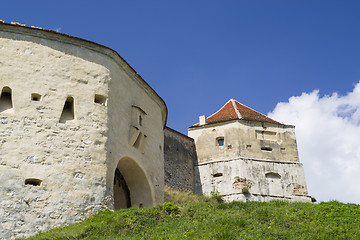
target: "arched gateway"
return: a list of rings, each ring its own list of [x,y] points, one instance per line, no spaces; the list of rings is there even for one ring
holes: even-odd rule
[[[116,168],[114,172],[114,184],[113,188],[114,198],[114,210],[123,209],[123,208],[148,206],[152,206],[154,202],[152,192],[149,183],[145,174],[141,167],[131,158],[122,158],[118,163]]]

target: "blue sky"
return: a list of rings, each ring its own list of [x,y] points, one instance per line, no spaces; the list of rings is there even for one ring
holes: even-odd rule
[[[308,125],[302,126],[301,118],[285,118],[296,111],[299,117],[305,110],[301,107],[306,103],[311,107],[309,95],[316,101],[320,114],[326,106],[319,103],[332,104],[339,107],[344,100],[342,96],[347,99],[348,94],[352,93],[360,79],[360,1],[304,0],[261,0],[214,1],[210,0],[188,1],[174,1],[164,0],[142,1],[138,0],[128,1],[19,1],[2,1],[0,8],[0,18],[8,22],[14,21],[45,28],[93,41],[114,49],[151,85],[166,102],[169,110],[168,126],[186,134],[188,127],[197,122],[199,115],[211,115],[231,98],[235,99],[264,114],[271,112],[275,119],[286,123],[300,125],[301,133],[297,132],[300,157],[304,165],[310,193],[324,200],[337,198],[330,190],[324,190],[325,181],[317,186],[313,183],[319,181],[314,170],[308,168],[316,159],[325,167],[327,159],[310,158],[316,154],[303,142],[311,142],[311,134],[312,128]],[[351,123],[355,129],[360,129],[358,121],[346,121],[345,117],[336,111],[328,116],[344,119],[343,124]],[[349,195],[339,200],[360,203],[360,192],[354,197],[349,187]],[[350,158],[356,163],[360,157],[360,152],[352,151]],[[337,103],[324,100],[338,92],[338,98],[333,98]],[[329,147],[330,154],[334,143],[316,142]],[[339,167],[335,165],[326,176],[332,176]],[[348,114],[356,113],[358,105],[347,102],[348,106],[357,106]],[[302,104],[292,104],[289,98],[300,100]],[[326,124],[327,120],[322,118],[318,124]],[[336,134],[321,139],[337,138]],[[279,108],[286,105],[288,113]],[[348,184],[349,178],[340,183]],[[345,126],[341,125],[339,131]]]
[[[1,4],[0,18],[7,22],[14,21],[55,30],[102,44],[115,50],[153,87],[166,102],[169,110],[168,125],[183,133],[187,133],[187,127],[197,122],[199,114],[209,115],[216,111],[231,97],[265,114],[273,110],[278,102],[287,100],[289,97],[317,89],[323,94],[335,92],[344,93],[350,91],[360,78],[360,33],[359,29],[360,17],[360,1],[267,1],[171,1],[167,0],[141,1],[130,1],[34,1],[6,1]]]

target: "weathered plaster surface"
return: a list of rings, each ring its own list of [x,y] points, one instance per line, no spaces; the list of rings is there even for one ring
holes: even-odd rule
[[[290,163],[267,161],[258,161],[250,159],[239,158],[234,160],[214,162],[206,164],[199,165],[198,169],[201,181],[200,186],[196,185],[197,189],[202,189],[203,194],[210,195],[212,191],[217,191],[223,196],[225,201],[244,200],[259,200],[264,201],[276,199],[284,199],[292,201],[309,201],[307,194],[306,184],[301,163]],[[243,194],[241,190],[245,187],[248,188],[250,194]],[[280,178],[271,176],[272,172],[278,174]]]
[[[269,123],[252,122],[248,121],[239,120],[230,122],[216,124],[212,124],[208,126],[193,128],[189,128],[189,136],[195,140],[199,163],[223,159],[231,159],[241,157],[272,160],[283,161],[299,161],[294,128],[293,126],[281,125],[277,125]],[[224,146],[218,148],[216,139],[220,137],[224,137]],[[262,147],[268,147],[272,148],[272,152],[261,150]]]
[[[5,86],[11,89],[12,108],[0,112],[0,239],[9,239],[26,236],[58,226],[73,223],[106,208],[112,209],[114,204],[113,193],[114,174],[117,166],[122,171],[130,189],[132,206],[149,206],[163,201],[163,128],[166,117],[166,106],[151,88],[143,82],[135,72],[113,51],[98,45],[68,36],[40,30],[0,24],[0,92]],[[146,137],[141,150],[129,144],[131,126],[137,125],[132,118],[134,105],[144,110],[147,114],[138,128]],[[60,119],[67,97],[73,97],[74,119],[61,123]],[[41,180],[39,187],[25,182],[32,179]],[[95,95],[101,95],[103,102],[96,102]],[[34,92],[40,99],[31,99]]]

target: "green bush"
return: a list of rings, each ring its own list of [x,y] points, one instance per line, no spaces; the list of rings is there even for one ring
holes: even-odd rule
[[[250,193],[248,188],[247,187],[243,187],[242,189],[242,193],[245,194],[249,194]]]
[[[212,191],[211,192],[211,198],[215,200],[219,203],[222,203],[223,201],[222,197],[218,191],[216,190]]]
[[[172,215],[173,214],[175,215],[179,213],[180,211],[179,207],[175,204],[171,202],[165,202],[162,206],[163,210],[165,210],[168,214]]]

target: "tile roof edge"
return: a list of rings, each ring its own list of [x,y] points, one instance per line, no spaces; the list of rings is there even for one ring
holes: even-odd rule
[[[241,105],[242,105],[250,109],[263,116],[270,119],[275,122],[282,125],[287,125],[282,123],[281,123],[273,119],[258,111],[253,109],[253,108],[250,107],[242,103],[239,103],[241,102],[234,100]]]
[[[230,99],[230,100],[232,103],[232,105],[239,119],[242,119],[242,116],[238,109],[237,109],[235,101],[237,102],[239,102],[233,99]]]
[[[255,120],[237,119],[231,119],[233,120],[220,121],[209,123],[208,123],[204,125],[198,125],[198,123],[193,125],[189,127],[188,126],[188,130],[202,127],[208,127],[215,124],[228,123],[233,121],[234,122],[238,121],[253,122],[267,123],[271,124],[278,125],[285,127],[290,127],[295,128],[295,125],[290,125],[281,123],[274,120],[274,122],[257,121]]]
[[[205,118],[207,119],[211,117],[221,111],[231,100],[232,99],[229,100],[217,111],[211,115]]]

